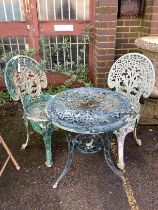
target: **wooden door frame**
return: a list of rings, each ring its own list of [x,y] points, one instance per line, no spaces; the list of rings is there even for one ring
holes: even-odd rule
[[[89,20],[68,20],[46,21],[39,21],[38,18],[37,5],[36,0],[23,0],[24,3],[25,21],[18,21],[0,22],[0,36],[3,37],[21,37],[23,36],[28,38],[28,41],[29,47],[35,50],[37,55],[36,59],[38,59],[40,44],[39,38],[43,36],[49,36],[68,35],[81,35],[86,25],[88,24],[93,26],[94,25],[95,17],[95,0],[90,0],[90,4],[89,11],[90,16]],[[73,31],[66,31],[58,32],[53,30],[55,24],[62,25],[72,24],[74,29]],[[91,79],[93,78],[93,48],[93,44],[92,42],[89,46],[89,68]]]

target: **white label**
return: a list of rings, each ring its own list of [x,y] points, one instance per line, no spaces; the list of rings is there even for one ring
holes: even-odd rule
[[[57,31],[73,31],[73,25],[54,25],[54,30]]]

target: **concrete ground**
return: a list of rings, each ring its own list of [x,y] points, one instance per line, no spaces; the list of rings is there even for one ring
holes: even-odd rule
[[[28,147],[24,152],[19,150],[26,137],[25,126],[24,128],[21,112],[15,110],[7,112],[0,111],[0,131],[2,135],[21,167],[20,171],[16,170],[11,161],[7,166],[0,180],[0,210],[19,210],[23,209],[28,210],[32,209],[51,210],[124,210],[132,209],[149,210],[158,210],[158,150],[146,150],[154,147],[158,141],[158,126],[138,126],[138,135],[142,140],[143,145],[139,147],[136,145],[131,134],[128,135],[125,142],[125,160],[126,166],[124,174],[127,181],[123,183],[111,170],[107,165],[103,156],[103,152],[89,156],[80,154],[75,152],[73,164],[68,173],[56,189],[53,189],[53,185],[60,174],[65,164],[67,156],[67,145],[62,131],[55,131],[52,138],[53,142],[52,148],[54,159],[54,164],[51,168],[47,168],[44,164],[45,160],[45,151],[43,141],[39,134],[32,132],[31,136],[31,140]],[[115,164],[116,164],[117,147],[114,141],[112,145],[112,151]],[[5,154],[0,144],[0,166],[4,160]]]

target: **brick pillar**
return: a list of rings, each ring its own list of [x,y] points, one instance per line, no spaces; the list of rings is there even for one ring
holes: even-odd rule
[[[145,8],[145,12],[144,19],[142,23],[144,27],[144,35],[158,35],[158,0],[146,0],[145,4],[146,4]]]
[[[95,37],[94,58],[94,80],[96,86],[99,87],[106,87],[107,85],[107,76],[110,68],[114,61],[115,55],[116,34],[117,18],[118,4],[118,0],[96,0],[96,11],[95,32]]]

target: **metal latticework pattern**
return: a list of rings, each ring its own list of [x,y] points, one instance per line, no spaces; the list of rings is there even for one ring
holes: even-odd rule
[[[88,87],[84,87],[80,88],[77,88],[64,91],[54,96],[48,103],[48,112],[49,122],[58,127],[71,132],[66,132],[66,135],[68,143],[68,158],[65,166],[63,171],[52,188],[56,188],[58,184],[61,180],[66,174],[71,165],[73,157],[74,148],[75,148],[82,153],[87,154],[94,154],[99,151],[103,149],[104,153],[105,159],[108,165],[114,172],[118,176],[122,179],[124,179],[123,177],[115,167],[111,158],[110,153],[110,148],[109,146],[112,139],[112,135],[113,131],[120,128],[125,125],[131,113],[131,107],[128,99],[123,95],[119,93],[109,90],[100,88]],[[107,133],[106,137],[105,139],[105,134],[101,135],[101,133]],[[78,135],[74,134],[78,132]]]
[[[149,97],[150,94],[154,86],[155,79],[155,75],[153,66],[150,60],[145,56],[141,54],[137,53],[131,53],[124,55],[117,60],[113,65],[109,73],[108,80],[108,86],[113,89],[114,89],[118,92],[122,93],[130,99],[131,103],[134,107],[132,108],[136,111],[137,108],[139,113],[139,101],[141,96],[145,97],[145,98]]]
[[[117,60],[113,65],[109,73],[108,80],[108,86],[113,89],[117,92],[121,93],[127,97],[130,101],[133,114],[132,113],[129,119],[128,117],[128,123],[124,126],[121,128],[114,131],[114,133],[117,137],[118,147],[118,166],[120,169],[124,169],[125,164],[124,163],[124,159],[123,155],[124,151],[124,141],[127,134],[133,131],[135,140],[140,147],[141,143],[141,140],[137,138],[136,129],[139,119],[140,105],[139,101],[141,96],[145,98],[149,97],[154,86],[155,80],[155,74],[154,70],[153,65],[149,59],[145,56],[141,54],[137,53],[130,53],[125,55],[124,55]]]
[[[68,90],[56,95],[53,99],[49,101],[48,106],[48,114],[53,124],[64,129],[75,132],[84,133],[97,133],[106,132],[122,126],[125,124],[124,120],[127,119],[127,115],[129,115],[130,109],[129,101],[123,95],[109,90],[98,88],[78,88],[74,89]]]
[[[46,76],[44,72],[40,67],[37,61],[29,57],[18,55],[20,56],[16,56],[9,60],[7,64],[6,63],[5,74],[5,80],[7,87],[8,90],[11,96],[14,100],[18,100],[23,98],[23,97],[27,95],[36,96],[40,95],[41,91],[41,88],[46,88],[47,86],[47,80]]]
[[[27,145],[29,140],[29,135],[28,124],[29,120],[34,130],[43,135],[43,139],[45,144],[46,152],[46,160],[47,158],[46,165],[51,167],[52,163],[51,144],[51,140],[52,126],[48,123],[47,118],[47,111],[46,111],[48,100],[50,99],[51,95],[47,93],[42,93],[42,88],[46,88],[47,84],[47,79],[45,73],[37,61],[27,56],[18,55],[10,59],[6,65],[5,72],[5,80],[8,91],[11,97],[15,100],[21,100],[23,106],[24,112],[24,120],[27,131],[27,138],[26,143],[22,145],[22,149],[25,149]]]

